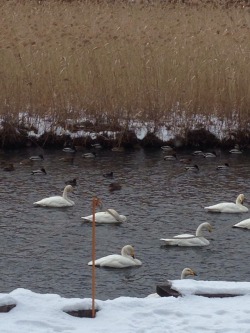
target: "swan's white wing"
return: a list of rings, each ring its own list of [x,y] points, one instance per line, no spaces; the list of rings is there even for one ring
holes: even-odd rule
[[[241,228],[250,229],[250,218],[248,219],[246,219],[240,222],[235,224],[233,227]]]
[[[61,196],[55,196],[51,197],[45,198],[39,201],[35,202],[34,201],[34,205],[38,206],[53,207],[63,207],[72,206],[75,204],[72,202],[70,202],[65,199]]]
[[[119,268],[123,268],[133,266],[140,266],[141,264],[141,262],[137,259],[130,258],[122,256],[123,255],[114,254],[113,255],[109,255],[96,260],[95,263],[96,266],[104,267]],[[88,265],[92,266],[92,262],[91,260],[88,264]]]
[[[182,234],[174,236],[174,238],[185,238],[196,237],[194,235],[190,234]]]

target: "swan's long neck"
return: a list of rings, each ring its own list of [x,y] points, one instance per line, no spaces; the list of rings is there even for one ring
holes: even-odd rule
[[[203,230],[205,226],[206,225],[202,224],[200,225],[199,225],[196,231],[196,236],[199,237],[203,235],[202,229]]]
[[[68,190],[66,189],[64,189],[62,197],[71,204],[74,204],[74,202],[68,198]]]
[[[241,197],[237,197],[236,201],[236,205],[238,205],[242,206],[243,202],[242,198]]]
[[[63,192],[63,193],[62,197],[66,200],[69,200],[68,197],[67,193],[68,195],[68,190],[65,188]]]

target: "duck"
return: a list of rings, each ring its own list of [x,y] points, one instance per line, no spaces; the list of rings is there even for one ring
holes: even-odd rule
[[[73,188],[71,185],[67,185],[64,189],[62,196],[55,196],[49,197],[33,203],[35,206],[52,207],[69,207],[75,205],[75,203],[71,200],[68,197],[68,193],[73,192]]]
[[[67,147],[63,148],[63,152],[70,153],[76,153],[76,149],[75,146],[71,146],[73,147]]]
[[[177,160],[177,156],[174,152],[173,154],[164,156],[164,160],[168,160],[169,161],[173,160]]]
[[[229,169],[229,164],[228,163],[224,163],[224,165],[220,165],[216,167],[216,170],[225,170]]]
[[[161,148],[163,151],[167,151],[170,152],[174,150],[171,146],[167,145],[163,145],[165,146],[161,146]]]
[[[248,208],[247,207],[243,205],[244,201],[245,198],[243,194],[239,194],[236,200],[236,203],[228,202],[224,202],[220,203],[210,206],[204,207],[205,210],[209,212],[222,213],[239,213],[248,212]]]
[[[70,155],[68,156],[66,156],[59,159],[59,161],[67,162],[72,163],[74,162],[74,156]]]
[[[125,149],[123,148],[125,147],[119,146],[115,147],[114,146],[111,150],[114,152],[124,152]]]
[[[3,171],[9,171],[10,172],[15,170],[15,168],[13,164],[10,164],[6,166],[3,168]]]
[[[175,237],[171,239],[167,239],[161,238],[160,240],[164,241],[165,245],[174,246],[206,246],[210,244],[209,240],[208,240],[204,237],[203,236],[203,230],[206,230],[210,232],[212,231],[212,227],[210,223],[206,222],[204,222],[199,225],[196,231],[195,235],[189,234],[182,234],[174,236]]]
[[[191,158],[183,158],[179,159],[179,162],[185,164],[189,164],[193,161],[192,160]]]
[[[93,144],[91,144],[92,147],[96,149],[102,149],[103,148],[101,144],[97,143]]]
[[[197,150],[193,152],[192,155],[195,156],[204,156],[204,152],[200,150]]]
[[[94,158],[98,155],[94,152],[88,152],[90,153],[86,153],[82,154],[82,157],[87,158]]]
[[[216,152],[212,151],[214,152],[208,152],[203,154],[204,157],[207,158],[213,158],[217,157],[217,156]]]
[[[67,181],[65,181],[66,186],[67,185],[76,186],[77,184],[77,179],[75,178]]]
[[[107,209],[107,211],[95,213],[95,222],[98,223],[108,223],[106,224],[113,223],[121,223],[126,221],[127,220],[126,216],[122,215],[119,214],[116,210],[112,209]],[[81,217],[84,221],[88,222],[92,222],[93,220],[93,215],[88,215],[90,216]]]
[[[197,276],[196,272],[194,271],[190,268],[184,268],[181,273],[181,277],[179,278],[183,279],[188,276]]]
[[[122,248],[121,252],[121,256],[120,254],[113,254],[103,257],[99,259],[95,260],[95,266],[104,267],[119,268],[123,268],[135,266],[141,266],[142,262],[139,260],[135,258],[135,254],[134,247],[131,245],[126,245]],[[87,264],[90,266],[94,265],[92,261],[91,261]]]
[[[242,154],[243,152],[240,148],[238,144],[236,144],[233,149],[229,150],[229,153],[234,154]]]
[[[112,192],[117,190],[121,190],[122,187],[121,184],[114,182],[116,183],[113,183],[109,184],[109,191]]]
[[[30,160],[35,161],[44,160],[44,156],[41,154],[40,155],[34,156],[29,157]]]
[[[103,174],[103,177],[108,178],[113,178],[114,177],[114,173],[112,172],[107,173]]]
[[[46,176],[47,173],[45,169],[46,168],[40,168],[42,169],[34,170],[30,173],[33,175],[38,175],[45,174]]]
[[[197,171],[195,172],[199,171],[199,169],[198,165],[194,164],[196,165],[190,166],[186,166],[185,169],[187,171]]]
[[[239,228],[250,229],[250,218],[243,220],[233,225],[233,228]]]
[[[20,161],[20,165],[33,165],[34,161],[31,159],[25,159]]]

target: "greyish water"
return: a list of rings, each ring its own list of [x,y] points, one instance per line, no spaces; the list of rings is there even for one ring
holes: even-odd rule
[[[115,152],[104,150],[98,151],[98,156],[93,160],[86,160],[77,151],[73,164],[60,161],[67,154],[61,151],[47,151],[32,150],[5,152],[0,158],[15,163],[15,170],[11,172],[1,172],[1,186],[0,190],[1,206],[1,252],[0,269],[1,275],[0,292],[8,292],[17,288],[24,288],[41,293],[55,293],[67,297],[78,297],[82,298],[91,296],[91,268],[87,264],[91,257],[91,241],[92,229],[91,224],[82,224],[81,216],[91,215],[93,192],[101,198],[106,208],[112,208],[127,216],[127,221],[121,225],[97,225],[96,258],[118,252],[125,244],[134,244],[136,252],[136,257],[144,263],[140,268],[108,269],[100,268],[96,270],[96,298],[105,300],[123,296],[143,297],[155,292],[156,284],[162,284],[169,279],[179,279],[183,267],[191,267],[197,272],[199,280],[249,281],[250,277],[249,258],[250,230],[230,228],[233,224],[249,217],[250,213],[236,214],[213,214],[205,212],[203,207],[223,201],[234,201],[239,193],[244,193],[248,200],[250,196],[249,169],[250,154],[233,155],[223,151],[219,157],[208,159],[196,156],[192,161],[200,167],[199,173],[185,172],[183,164],[175,161],[163,161],[164,152],[159,149],[148,151]],[[214,226],[214,232],[205,235],[211,242],[209,246],[196,248],[165,247],[159,239],[169,237],[185,232],[194,233],[198,225],[206,220]],[[33,206],[33,202],[52,195],[62,194],[65,181],[76,177],[78,184],[71,196],[75,203],[75,207],[63,208],[41,208]],[[114,181],[122,183],[122,190],[110,193],[107,186],[113,181],[106,179],[101,174],[114,171]],[[44,162],[35,162],[33,167],[20,165],[19,161],[32,155],[44,153]],[[30,171],[42,167],[46,168],[47,176],[33,176]],[[216,166],[226,162],[231,165],[228,171],[217,171]],[[181,157],[190,156],[188,152],[181,152]]]

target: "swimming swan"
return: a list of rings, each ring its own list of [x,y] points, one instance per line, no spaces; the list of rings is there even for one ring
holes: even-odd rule
[[[73,191],[73,187],[71,185],[67,185],[64,189],[63,194],[62,196],[54,196],[42,199],[42,200],[33,203],[37,206],[52,207],[64,207],[73,206],[75,203],[67,197],[68,193]]]
[[[127,220],[126,216],[122,215],[119,215],[119,213],[113,209],[107,209],[107,211],[103,212],[97,212],[95,215],[95,222],[98,223],[121,223],[126,221]],[[88,222],[92,222],[93,218],[93,215],[88,215],[90,216],[80,217],[84,220]]]
[[[232,226],[235,228],[241,228],[250,229],[250,218],[243,220],[242,221],[237,223],[234,225]]]
[[[204,208],[206,211],[211,212],[231,213],[237,213],[248,212],[248,208],[244,206],[243,205],[244,200],[244,196],[245,195],[241,194],[237,197],[236,202],[237,203],[231,203],[225,202],[210,206]]]
[[[209,231],[210,232],[212,231],[212,227],[209,222],[205,222],[201,224],[200,224],[197,229],[195,235],[189,234],[182,234],[175,236],[171,239],[164,239],[162,238],[160,239],[166,243],[165,245],[176,246],[204,246],[209,245],[210,242],[205,238],[203,237],[202,232],[204,229]]]
[[[141,266],[142,262],[134,257],[134,250],[133,246],[129,245],[127,245],[123,247],[121,251],[121,255],[117,254],[114,254],[103,257],[99,259],[95,260],[95,266],[105,267],[118,268],[124,268],[134,266]],[[92,261],[91,261],[87,264],[92,267]]]

